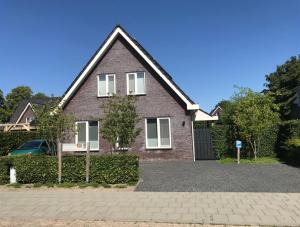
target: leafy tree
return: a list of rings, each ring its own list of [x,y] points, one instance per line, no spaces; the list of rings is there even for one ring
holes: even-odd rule
[[[4,122],[6,118],[7,118],[5,108],[4,110],[5,100],[2,90],[0,88],[0,123]]]
[[[278,106],[274,102],[274,98],[267,94],[253,92],[252,90],[244,88],[240,88],[239,92],[238,92],[232,97],[233,113],[232,117],[234,124],[237,128],[240,135],[249,143],[254,155],[255,160],[259,151],[261,139],[265,131],[270,128],[279,121],[279,116],[277,112],[279,110]]]
[[[275,102],[279,105],[280,109],[281,119],[286,120],[291,119],[292,110],[293,108],[293,104],[295,97],[296,88],[300,86],[300,57],[291,57],[291,59],[286,62],[282,65],[277,67],[276,71],[266,76],[267,83],[264,85],[268,88],[264,91],[269,93],[275,98]]]
[[[5,99],[3,93],[3,92],[0,88],[0,108],[3,108],[4,106]]]
[[[101,125],[100,131],[105,139],[110,143],[112,148],[112,152],[116,150],[118,146],[122,148],[127,148],[131,147],[141,130],[140,128],[136,128],[136,125],[140,119],[136,110],[135,101],[135,97],[131,96],[123,96],[125,97],[117,96],[111,96],[107,101],[102,107],[105,115],[104,118],[100,119]]]
[[[35,99],[48,100],[50,97],[41,92],[39,92],[35,94],[31,97]]]
[[[53,146],[57,141],[62,142],[68,132],[74,130],[74,123],[75,119],[73,115],[68,114],[64,113],[62,109],[58,107],[58,100],[47,103],[47,105],[36,105],[34,106],[36,117],[35,123],[37,127],[37,130],[43,138],[47,139]]]

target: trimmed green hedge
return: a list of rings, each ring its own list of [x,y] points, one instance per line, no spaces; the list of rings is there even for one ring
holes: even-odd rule
[[[217,159],[225,158],[228,154],[230,149],[229,149],[228,145],[227,136],[228,126],[219,124],[217,124],[212,126],[211,131],[212,135],[212,139],[213,149]]]
[[[276,150],[278,135],[279,130],[278,125],[275,125],[271,128],[270,128],[264,132],[262,138],[260,142],[260,148],[258,152],[258,157],[275,157],[276,155]]]
[[[296,164],[300,164],[300,138],[292,138],[294,139],[289,139],[286,143],[287,154],[287,158],[292,161]]]
[[[4,156],[8,154],[11,150],[16,148],[18,147],[28,140],[37,139],[39,139],[40,138],[38,133],[34,131],[27,132],[27,131],[15,131],[10,132],[0,132],[0,156]]]
[[[10,165],[14,166],[16,170],[17,178],[18,183],[57,183],[58,174],[57,173],[58,166],[57,157],[51,156],[23,156],[9,157],[10,156],[0,158],[0,184],[7,184],[9,179],[8,170]],[[104,155],[102,156],[91,156],[90,175],[90,182],[116,184],[129,183],[138,181],[139,175],[139,160],[137,155]],[[68,182],[77,183],[85,181],[85,156],[64,156],[62,159],[62,182]]]
[[[213,148],[217,158],[222,158],[230,156],[231,157],[236,157],[235,140],[240,139],[239,133],[237,132],[233,126],[220,124],[216,124],[212,126],[212,138]],[[278,133],[278,127],[276,125],[269,129],[264,132],[260,142],[260,146],[257,155],[259,157],[272,157],[276,156],[276,149]],[[242,140],[243,144],[241,151],[241,156],[246,158],[250,149],[250,145],[246,141]]]
[[[300,120],[288,120],[290,121],[285,121],[281,123],[279,132],[278,145],[277,143],[278,153],[281,155],[279,156],[285,160],[285,161],[299,165],[300,163],[300,149],[297,143],[297,142],[300,137]]]

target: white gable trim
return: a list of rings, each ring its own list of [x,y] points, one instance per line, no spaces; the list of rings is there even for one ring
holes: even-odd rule
[[[141,56],[154,70],[170,87],[184,102],[187,106],[187,110],[195,110],[199,109],[199,105],[191,103],[173,83],[166,77],[162,71],[158,69],[158,68],[143,52],[128,36],[119,26],[115,30],[105,43],[92,60],[80,75],[79,77],[65,95],[59,104],[59,107],[62,107],[68,100],[83,80],[88,74],[89,72],[101,57],[105,51],[114,40],[119,33],[137,52],[141,55]]]
[[[218,116],[212,116],[199,109],[199,110],[196,111],[194,115],[194,121],[216,121],[218,120]]]
[[[217,108],[215,108],[213,112],[211,113],[212,117],[218,109],[223,110],[220,106],[217,106]]]
[[[24,109],[16,122],[16,124],[19,123],[19,122],[26,111],[30,106],[33,111],[33,109],[31,103],[28,103]]]

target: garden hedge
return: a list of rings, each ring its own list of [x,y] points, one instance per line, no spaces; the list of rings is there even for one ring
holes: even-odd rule
[[[28,140],[37,139],[39,139],[40,138],[39,133],[38,133],[34,131],[26,132],[28,131],[13,131],[11,132],[0,132],[0,156],[4,156],[8,154],[11,150],[16,148],[18,147]]]
[[[281,123],[279,132],[277,148],[279,154],[281,158],[285,159],[285,161],[294,163],[298,165],[300,164],[300,148],[298,144],[298,142],[300,138],[300,120],[288,120],[290,121],[285,121]]]
[[[0,184],[8,183],[9,177],[9,168],[11,165],[15,167],[17,176],[17,182],[26,184],[29,183],[57,183],[58,176],[57,171],[58,166],[57,157],[53,156],[20,156],[12,157],[8,156],[0,158]],[[91,156],[90,173],[90,182],[114,184],[130,183],[138,181],[139,175],[139,161],[138,156],[129,154],[119,155],[111,155]],[[68,182],[79,183],[85,181],[85,156],[62,156],[62,182]]]
[[[239,139],[243,141],[243,146],[241,150],[241,156],[247,158],[249,150],[251,150],[249,145],[247,142],[240,138],[237,130],[231,125],[216,124],[212,126],[212,138],[213,148],[217,158],[223,158],[227,156],[236,157],[235,140]],[[274,124],[274,126],[270,128],[264,132],[260,142],[260,146],[257,155],[259,157],[272,157],[276,156],[276,151],[278,132],[278,126]]]
[[[225,158],[228,154],[230,149],[229,149],[228,145],[227,136],[228,126],[220,124],[215,124],[217,125],[213,125],[211,129],[212,136],[212,140],[213,148],[215,154],[217,158],[218,159]]]

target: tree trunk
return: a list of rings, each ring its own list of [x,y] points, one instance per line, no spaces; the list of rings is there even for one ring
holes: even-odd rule
[[[257,147],[255,139],[254,142],[254,154],[255,160],[256,162],[257,152]]]
[[[249,138],[248,141],[251,147],[252,151],[254,151],[254,148],[251,138]],[[251,154],[250,149],[248,153],[249,155],[249,161],[251,158]]]

